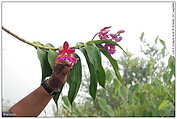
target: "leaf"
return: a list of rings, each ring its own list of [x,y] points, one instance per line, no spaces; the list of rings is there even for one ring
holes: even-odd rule
[[[114,80],[114,94],[116,95],[120,89],[122,85],[120,81],[118,80]]]
[[[144,36],[144,32],[142,32],[140,38],[141,42],[143,40]]]
[[[165,47],[166,47],[165,42],[166,41],[164,41],[160,39],[159,38],[160,43]]]
[[[172,75],[170,75],[170,72],[165,72],[163,75],[163,79],[165,82],[169,82],[172,77]]]
[[[73,67],[69,74],[69,79],[68,81],[69,85],[68,98],[71,104],[72,104],[77,94],[80,87],[80,86],[82,79],[82,67],[80,57],[76,54],[74,54],[75,58],[76,56],[78,60],[77,61],[77,62]]]
[[[172,74],[176,75],[175,74],[175,57],[174,56],[170,56],[168,60],[168,66],[171,70]]]
[[[54,46],[50,43],[48,43],[44,46],[53,47],[54,49]]]
[[[63,96],[62,99],[64,103],[64,105],[66,108],[70,108],[71,106],[69,100],[67,96]]]
[[[55,50],[53,50],[49,49],[48,52],[48,61],[52,70],[53,70],[55,63],[55,59],[58,54]],[[54,47],[51,43],[47,43],[45,46],[54,48]]]
[[[127,54],[119,44],[117,44],[117,42],[109,40],[93,40],[95,41],[90,41],[86,43],[88,44],[92,44],[93,43],[97,45],[100,44],[105,43],[109,43],[119,47],[124,53],[128,56]]]
[[[89,45],[85,46],[86,51],[91,63],[92,63],[94,68],[96,72],[96,76],[99,83],[104,89],[105,86],[105,82],[106,78],[104,69],[101,62],[101,55],[99,50],[100,49],[95,46],[96,45],[91,44],[93,45]]]
[[[157,39],[158,41],[159,37],[158,35],[155,40],[155,44],[157,44]]]
[[[50,65],[51,69],[53,69],[55,64],[55,58],[57,57],[58,53],[57,52],[53,50],[49,50],[48,53],[48,61]]]
[[[37,41],[33,41],[35,42],[31,42],[34,44],[44,46],[43,44]],[[37,49],[37,47],[34,48]]]
[[[170,102],[167,100],[163,100],[165,101],[162,101],[158,108],[159,110],[163,110],[169,107],[170,106]]]
[[[53,98],[54,101],[56,105],[57,109],[58,112],[58,100],[63,88],[63,86],[62,86],[60,91],[58,92],[60,93],[55,94]]]
[[[119,89],[118,93],[119,93],[120,96],[125,102],[128,98],[128,88],[126,86],[122,85]]]
[[[113,74],[112,70],[108,69],[107,69],[105,73],[106,75],[106,82],[111,83],[111,82],[114,77],[113,78]]]
[[[90,79],[89,92],[93,99],[97,98],[96,97],[97,87],[97,79],[95,70],[93,64],[91,63],[86,51],[87,50],[83,47],[84,48],[80,48],[81,51],[84,55],[87,62],[87,64],[89,68],[90,75]]]
[[[104,99],[102,98],[101,97],[98,101],[99,106],[103,112],[107,113],[109,116],[114,116],[114,112],[111,106],[106,103],[108,102]]]
[[[113,68],[115,72],[117,79],[122,82],[121,76],[119,72],[119,68],[116,60],[106,51],[100,48],[100,51],[107,57]]]
[[[48,55],[47,51],[43,49],[37,48],[37,54],[41,64],[42,74],[42,81],[41,82],[45,80],[45,78],[51,75],[52,73],[52,68],[51,70],[50,65],[48,61],[48,56],[46,55]]]

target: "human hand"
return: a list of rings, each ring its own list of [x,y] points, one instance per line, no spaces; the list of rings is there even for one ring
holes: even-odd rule
[[[50,78],[47,82],[49,86],[50,87],[55,90],[57,90],[62,87],[65,83],[67,79],[68,72],[71,70],[72,66],[70,63],[65,61],[66,62],[60,62],[62,63],[55,64],[53,73],[52,74]]]

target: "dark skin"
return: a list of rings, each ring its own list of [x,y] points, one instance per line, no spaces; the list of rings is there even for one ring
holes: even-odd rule
[[[28,95],[21,100],[10,108],[9,112],[11,112],[16,116],[31,116],[35,117],[39,115],[52,98],[54,96],[52,96],[41,86],[38,87],[38,88]],[[54,68],[54,70],[51,76],[47,81],[48,84],[50,88],[57,89],[62,87],[65,83],[66,82],[68,73],[72,67],[68,62],[63,62],[65,63],[56,64]]]

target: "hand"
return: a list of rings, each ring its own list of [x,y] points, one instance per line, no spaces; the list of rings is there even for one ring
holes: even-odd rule
[[[67,79],[68,72],[71,70],[72,66],[73,65],[71,65],[67,62],[61,62],[63,63],[55,64],[54,70],[51,76],[51,77],[47,82],[49,86],[50,87],[54,89],[55,90],[57,90],[62,87],[65,83]]]

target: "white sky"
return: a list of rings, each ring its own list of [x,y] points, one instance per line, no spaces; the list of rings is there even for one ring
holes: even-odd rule
[[[46,2],[48,3],[24,3],[17,2],[15,3],[3,3],[2,10],[2,25],[18,35],[23,38],[30,41],[40,41],[41,43],[45,43],[50,42],[56,47],[62,45],[64,41],[68,41],[72,46],[79,42],[85,42],[92,39],[93,35],[97,32],[102,28],[106,26],[112,26],[112,31],[113,33],[120,29],[124,29],[126,31],[123,35],[123,39],[119,44],[125,49],[127,49],[133,53],[138,56],[140,55],[139,38],[141,33],[145,31],[145,38],[151,42],[158,36],[165,41],[170,52],[171,51],[172,45],[172,3],[168,2],[160,3],[155,2],[151,3],[139,3],[135,2],[127,3],[122,2],[106,3],[62,3],[58,2],[52,3]],[[41,71],[40,64],[37,57],[36,50],[32,47],[21,42],[17,40],[8,34],[2,31],[2,40],[3,46],[2,51],[3,55],[2,74],[2,95],[4,99],[8,99],[13,103],[17,102],[35,89],[40,85],[41,75]],[[120,50],[116,53],[122,53]],[[51,101],[50,104],[54,104]]]

